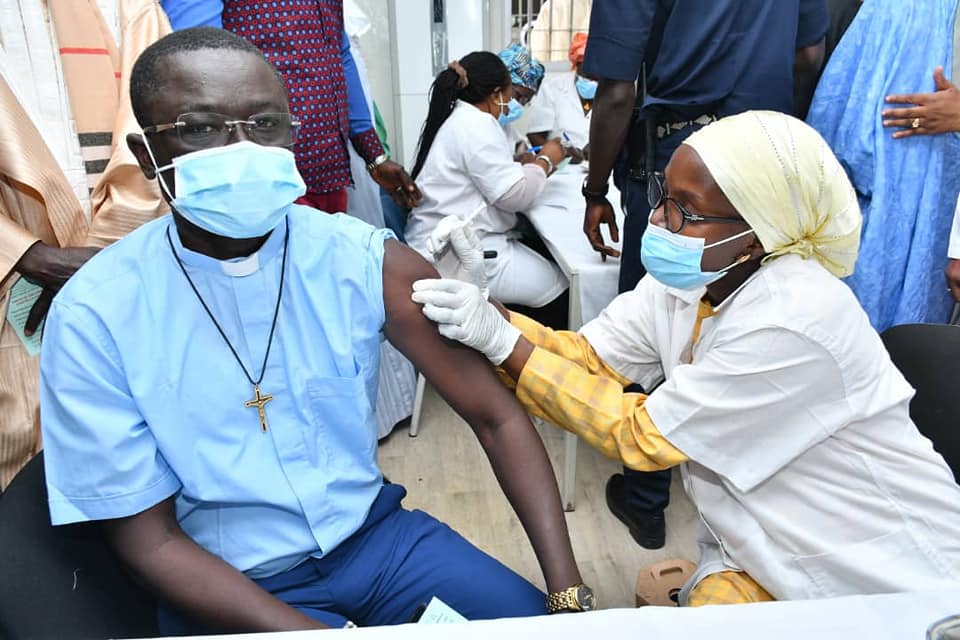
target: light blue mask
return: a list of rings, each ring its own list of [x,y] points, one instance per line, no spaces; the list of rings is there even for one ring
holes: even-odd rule
[[[649,221],[642,239],[641,258],[644,267],[650,275],[665,286],[678,289],[691,290],[708,285],[718,280],[728,273],[730,269],[748,260],[750,256],[745,256],[720,271],[712,272],[704,272],[701,267],[703,254],[706,250],[754,233],[751,229],[707,246],[703,238],[696,238],[673,233]]]
[[[502,103],[502,95],[500,103],[501,111],[498,117],[498,121],[501,126],[504,127],[520,118],[523,114],[524,108],[514,97],[507,103]],[[508,113],[503,113],[503,107],[507,107],[509,111]]]
[[[579,96],[586,100],[594,100],[598,85],[597,81],[588,79],[578,75],[575,82],[576,88]]]
[[[170,198],[173,208],[188,221],[205,230],[217,235],[236,239],[261,237],[277,227],[284,219],[295,200],[306,193],[306,187],[296,167],[294,155],[289,149],[259,145],[249,141],[192,152],[175,158],[170,165],[157,168],[160,184]],[[177,196],[173,197],[160,173],[174,168]],[[147,148],[156,167],[156,162],[148,143]]]

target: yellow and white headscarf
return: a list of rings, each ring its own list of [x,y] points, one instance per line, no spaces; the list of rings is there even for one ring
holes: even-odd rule
[[[800,120],[781,113],[766,111],[751,111],[721,119],[692,134],[685,142],[696,151],[720,188],[743,218],[750,224],[768,255],[765,260],[792,253],[815,259],[836,276],[844,278],[853,272],[859,248],[861,214],[854,190],[845,172],[827,144],[815,130]]]

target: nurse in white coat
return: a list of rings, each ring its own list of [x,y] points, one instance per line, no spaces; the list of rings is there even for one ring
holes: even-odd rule
[[[960,490],[943,459],[909,419],[909,404],[914,392],[895,367],[849,288],[838,279],[853,271],[859,242],[860,214],[854,192],[840,164],[818,133],[797,119],[771,112],[749,112],[717,121],[691,136],[667,165],[664,190],[653,194],[651,221],[642,244],[647,275],[634,291],[623,294],[578,334],[551,331],[485,301],[473,284],[433,279],[414,283],[414,297],[445,334],[481,351],[515,381],[517,395],[529,411],[574,432],[600,451],[642,471],[681,466],[685,487],[702,519],[699,568],[681,592],[681,602],[693,605],[957,588],[960,583]],[[464,233],[452,233],[454,247],[471,262],[472,249]],[[653,391],[650,395],[625,393],[622,386],[632,380]]]
[[[587,41],[586,33],[575,33],[569,51],[569,57],[572,66],[571,71],[552,74],[543,81],[541,88],[530,104],[527,122],[527,136],[531,144],[539,145],[552,138],[566,136],[565,142],[574,150],[570,161],[577,162],[585,158],[584,149],[588,146],[591,114],[597,86],[596,80],[582,75],[581,69]]]
[[[450,216],[468,218],[484,249],[496,253],[496,257],[483,261],[491,293],[502,302],[542,308],[560,296],[568,286],[566,278],[557,266],[520,242],[513,232],[518,222],[516,214],[529,208],[543,190],[548,176],[565,156],[565,150],[556,140],[546,143],[534,160],[522,165],[513,161],[513,153],[503,128],[498,121],[518,106],[512,95],[512,83],[507,68],[497,55],[487,52],[474,52],[455,62],[437,76],[431,90],[430,107],[421,137],[416,161],[412,174],[424,196],[420,205],[411,211],[405,232],[407,243],[432,262],[436,257],[426,243],[441,220]]]

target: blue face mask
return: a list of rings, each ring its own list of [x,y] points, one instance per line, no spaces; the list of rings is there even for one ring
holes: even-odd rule
[[[220,236],[232,238],[251,238],[263,236],[278,226],[284,219],[295,200],[306,193],[306,187],[296,167],[294,155],[289,149],[259,145],[249,141],[192,152],[175,158],[171,164],[157,168],[160,184],[170,198],[173,208],[188,221],[205,230]],[[174,168],[177,196],[173,197],[160,172]],[[147,147],[155,167],[156,162],[148,143]]]
[[[597,81],[588,79],[578,75],[575,82],[576,88],[579,96],[586,100],[593,100],[596,93],[598,84]]]
[[[498,121],[501,126],[504,127],[520,118],[523,114],[524,108],[514,97],[507,103],[502,102],[502,94],[499,104],[501,111],[498,117]],[[507,107],[509,113],[504,113],[504,107]]]
[[[666,286],[678,289],[690,290],[705,286],[719,280],[732,268],[750,259],[749,255],[742,257],[724,269],[714,272],[704,272],[701,267],[704,251],[755,232],[751,229],[707,246],[703,238],[696,238],[673,233],[649,221],[642,239],[641,258],[644,268],[658,281]]]

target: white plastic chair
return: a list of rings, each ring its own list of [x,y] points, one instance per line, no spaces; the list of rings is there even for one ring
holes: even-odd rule
[[[408,436],[412,438],[418,435],[420,421],[424,394],[426,383],[425,377],[418,371],[417,380],[411,419]]]

